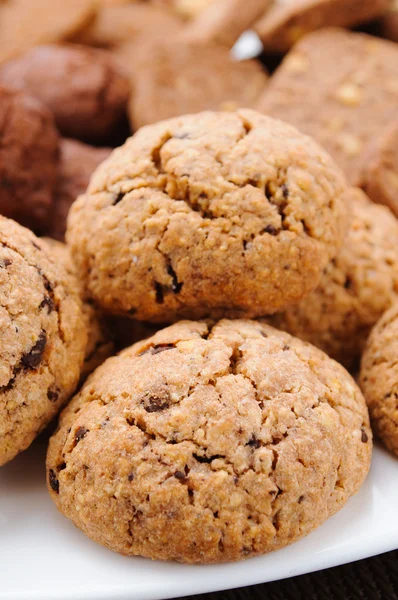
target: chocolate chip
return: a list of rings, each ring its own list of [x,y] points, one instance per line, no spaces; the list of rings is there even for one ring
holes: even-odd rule
[[[286,184],[282,184],[281,188],[284,199],[288,199],[289,195],[289,190]]]
[[[45,296],[41,303],[40,302],[39,309],[41,310],[45,308],[49,309],[48,310],[48,313],[51,313],[54,309],[54,305],[53,301],[50,296]]]
[[[53,390],[49,389],[47,393],[47,395],[48,399],[52,402],[56,402],[58,400],[59,396],[59,390]]]
[[[89,430],[84,427],[81,426],[76,430],[74,438],[77,445],[85,436],[89,431]]]
[[[116,195],[115,196],[113,203],[113,206],[117,205],[117,204],[123,200],[126,194],[121,192]]]
[[[30,351],[22,356],[21,363],[25,368],[36,369],[40,363],[46,346],[47,338],[46,331],[42,330],[37,341]]]
[[[225,458],[225,456],[219,455],[213,455],[209,457],[197,455],[198,454],[193,454],[193,458],[196,460],[200,463],[205,463],[209,464],[210,463],[214,460],[220,458]]]
[[[183,285],[183,283],[180,283],[174,270],[171,265],[168,265],[167,270],[168,274],[172,277],[172,282],[171,287],[172,291],[176,294],[180,292]]]
[[[147,403],[144,407],[145,411],[149,413],[159,412],[163,410],[168,408],[170,406],[169,399],[160,398],[152,396],[151,396],[147,399]]]
[[[306,496],[302,495],[298,498],[298,504],[301,504],[305,497]]]
[[[162,287],[158,282],[155,282],[156,300],[157,303],[159,304],[163,304],[164,302],[163,288]]]
[[[264,232],[274,236],[278,234],[278,230],[272,225],[270,224],[262,231]]]
[[[344,284],[344,288],[347,289],[351,289],[353,285],[353,282],[351,278],[347,275]]]
[[[364,429],[362,429],[361,432],[361,440],[363,443],[367,443],[368,441],[368,436]]]
[[[50,469],[49,472],[49,484],[51,488],[54,492],[58,494],[59,492],[59,482],[54,471],[55,470]]]
[[[153,355],[169,350],[173,349],[176,347],[172,344],[166,344],[162,345],[156,345],[152,348],[150,350],[152,355]]]
[[[174,473],[174,477],[179,480],[179,481],[184,482],[187,480],[185,473],[184,473],[181,471],[177,471]]]
[[[130,473],[127,478],[129,482],[132,482],[134,479],[134,474],[132,473]]]
[[[254,434],[247,444],[249,446],[255,449],[258,449],[261,445],[260,439],[259,441]]]
[[[288,351],[290,348],[290,346],[286,345],[285,344],[282,350],[284,351]]]
[[[5,268],[11,265],[12,263],[12,261],[10,259],[6,258],[1,260],[0,261],[0,268]]]

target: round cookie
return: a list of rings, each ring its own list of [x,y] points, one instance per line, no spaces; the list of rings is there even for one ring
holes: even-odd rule
[[[272,316],[271,324],[315,345],[349,369],[356,367],[367,338],[373,326],[398,295],[398,221],[387,208],[372,203],[360,189],[352,188],[345,195],[346,204],[351,210],[350,225],[340,253],[327,267],[318,287],[298,304],[289,308],[285,312]]]
[[[343,506],[347,499],[359,489],[369,469],[372,444],[366,405],[358,387],[345,370],[320,351],[287,334],[253,321],[222,321],[212,327],[203,322],[180,322],[129,348],[100,367],[61,415],[58,431],[50,441],[47,459],[48,490],[59,509],[95,541],[124,554],[192,563],[215,563],[237,560],[275,550],[302,538]]]
[[[71,206],[78,196],[85,192],[92,174],[96,167],[108,157],[112,149],[110,148],[99,148],[87,145],[76,140],[68,139],[62,139],[60,146],[60,162],[57,182],[54,195],[54,200],[50,226],[48,232],[50,236],[63,242],[65,236],[67,217]]]
[[[375,433],[391,451],[398,455],[398,410],[397,406],[398,394],[398,303],[385,313],[372,331],[363,355],[359,381],[368,405]]]
[[[376,143],[371,146],[367,158],[363,172],[363,178],[361,185],[373,201],[388,206],[398,218],[398,120],[397,120],[389,125]]]
[[[34,234],[8,219],[0,216],[0,338],[1,342],[0,363],[0,466],[10,460],[18,453],[26,448],[59,411],[73,393],[78,382],[87,340],[80,299],[66,271],[48,255],[42,243]]]
[[[76,292],[82,300],[83,317],[87,334],[87,342],[85,350],[84,361],[81,371],[80,379],[80,383],[84,382],[89,375],[110,356],[115,352],[115,346],[109,324],[103,315],[87,297],[82,283],[77,276],[75,266],[70,255],[69,249],[65,244],[50,238],[42,238],[41,241],[46,246],[48,254],[59,264],[65,269],[74,285]]]
[[[94,300],[107,311],[153,322],[169,322],[180,317],[256,316],[270,314],[299,299],[317,285],[326,264],[337,253],[344,229],[342,194],[345,182],[339,170],[325,152],[312,140],[288,125],[249,110],[233,113],[203,113],[174,119],[141,129],[99,167],[91,179],[87,193],[72,206],[69,216],[67,238],[82,278]]]
[[[255,60],[234,61],[227,48],[216,45],[206,45],[176,41],[146,42],[141,39],[118,48],[119,63],[123,59],[131,70],[132,88],[129,103],[129,119],[133,130],[169,118],[209,110],[235,110],[240,107],[251,108],[257,103],[267,84],[267,75],[261,63]]]
[[[57,126],[64,136],[97,142],[109,139],[126,117],[126,110],[130,89],[128,78],[122,73],[112,55],[103,50],[74,45],[42,45],[31,49],[23,55],[0,66],[0,83],[20,88],[43,101],[53,112]]]
[[[41,102],[23,93],[0,85],[0,214],[16,220],[32,229],[41,232],[47,226],[52,208],[53,196],[57,175],[59,152],[58,148],[59,138],[51,113]]]

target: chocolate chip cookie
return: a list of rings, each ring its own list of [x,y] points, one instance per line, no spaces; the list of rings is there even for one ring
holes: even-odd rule
[[[344,230],[342,194],[345,188],[344,177],[327,154],[312,140],[288,125],[246,109],[233,113],[206,112],[174,119],[141,129],[97,169],[85,194],[72,207],[69,217],[67,238],[82,277],[92,298],[106,311],[154,322],[168,322],[181,318],[256,316],[269,314],[299,300],[318,284],[324,267],[337,253]]]
[[[391,0],[390,6],[381,20],[381,32],[383,36],[395,42],[398,42],[398,0]]]
[[[320,351],[284,333],[253,321],[222,321],[212,326],[202,322],[180,322],[133,346],[102,365],[61,415],[58,431],[50,441],[47,459],[47,477],[50,494],[59,509],[92,539],[122,554],[193,563],[215,563],[239,560],[281,548],[306,535],[342,507],[349,497],[359,489],[369,469],[372,441],[366,405],[361,392],[346,371]]]
[[[308,33],[324,27],[338,26],[349,27],[360,24],[380,16],[387,10],[390,0],[275,0],[270,8],[264,12],[263,16],[255,25],[255,30],[263,42],[264,48],[267,52],[286,52],[300,39]]]
[[[242,33],[251,27],[251,26],[265,10],[267,6],[271,4],[272,0],[212,0],[207,7],[203,10],[186,26],[182,35],[184,40],[197,43],[215,43],[223,45],[227,47],[232,47]]]
[[[0,340],[1,345],[0,360],[0,466],[10,460],[18,453],[27,448],[37,435],[51,420],[71,396],[78,382],[87,340],[80,300],[66,271],[48,255],[42,242],[29,231],[11,220],[0,217]]]
[[[57,177],[59,154],[59,138],[51,112],[41,102],[26,94],[0,85],[0,214],[12,218],[40,233],[47,227],[52,208],[53,194]]]
[[[293,124],[306,134],[311,135],[328,151],[345,172],[352,185],[360,185],[367,148],[393,120],[398,119],[398,46],[390,42],[362,34],[335,29],[327,29],[308,35],[294,47],[270,81],[258,106],[260,111]]]
[[[345,200],[351,212],[349,229],[339,255],[327,266],[319,287],[298,304],[272,318],[273,325],[314,344],[351,370],[356,367],[368,336],[373,326],[398,295],[398,221],[387,208],[372,203],[360,189],[353,189],[345,194]]]
[[[363,169],[361,185],[373,201],[388,206],[394,214],[398,217],[398,120],[389,125],[376,142],[370,146],[366,161]]]
[[[129,44],[118,51],[123,51],[125,57],[132,56],[130,63],[135,66],[131,73],[132,81],[132,91],[129,103],[129,114],[131,126],[135,130],[145,125],[176,116],[195,113],[205,110],[235,110],[240,107],[247,108],[253,107],[260,97],[267,83],[267,75],[260,63],[254,60],[234,61],[227,49],[214,45],[191,44],[175,42],[145,44],[143,47],[142,42],[138,57],[136,44]]]
[[[0,63],[16,56],[37,45],[64,41],[76,35],[90,23],[95,16],[97,8],[97,0],[33,0],[10,0],[0,5],[0,37],[1,41],[0,54]]]
[[[87,342],[85,350],[84,363],[81,370],[80,382],[82,382],[101,364],[110,356],[114,353],[115,349],[113,335],[111,334],[110,325],[99,309],[88,299],[81,281],[78,279],[75,266],[70,255],[69,249],[66,245],[51,238],[42,238],[41,243],[45,245],[47,251],[54,260],[64,268],[70,277],[71,282],[74,284],[75,290],[82,300],[83,315],[87,336]]]
[[[109,139],[114,131],[126,117],[126,110],[130,87],[128,77],[122,72],[110,53],[101,50],[75,45],[54,45],[36,46],[20,57],[6,63],[0,67],[0,83],[20,88],[44,102],[54,114],[57,126],[64,136],[80,139],[84,141],[105,142]]]
[[[398,351],[398,302],[388,311],[383,316],[373,330],[369,339],[363,356],[360,377],[360,384],[368,405],[375,433],[391,451],[398,455],[398,411],[397,407],[398,393],[398,365],[397,361]]]
[[[89,182],[91,175],[97,166],[107,158],[111,152],[111,148],[97,148],[72,139],[62,139],[60,146],[60,160],[58,177],[55,189],[54,200],[49,231],[50,236],[60,241],[64,241],[67,217],[69,212],[70,207],[79,195],[85,192]]]

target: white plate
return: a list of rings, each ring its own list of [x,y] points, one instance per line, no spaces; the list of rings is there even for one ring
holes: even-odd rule
[[[243,586],[285,578],[349,562],[398,548],[398,461],[381,449],[376,448],[370,475],[361,491],[338,513],[317,530],[301,541],[275,553],[234,564],[215,566],[188,566],[120,556],[96,544],[87,538],[56,510],[46,490],[44,468],[45,440],[41,441],[0,470],[0,600],[154,600]]]

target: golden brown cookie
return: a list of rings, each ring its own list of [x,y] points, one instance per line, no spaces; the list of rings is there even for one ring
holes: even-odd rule
[[[126,110],[130,89],[128,77],[122,72],[111,54],[105,51],[76,45],[52,45],[36,46],[23,55],[0,66],[0,83],[16,87],[43,101],[53,113],[60,132],[65,136],[88,141],[101,142],[108,141],[113,133],[126,117]]]
[[[61,416],[58,431],[50,441],[47,459],[47,478],[50,494],[59,509],[92,539],[122,554],[193,563],[215,563],[239,560],[281,548],[306,535],[342,507],[349,497],[359,489],[370,466],[372,440],[365,401],[354,381],[343,368],[316,349],[284,333],[253,321],[222,321],[212,327],[202,322],[180,322],[129,348],[99,368]]]
[[[129,117],[133,131],[143,126],[176,116],[200,112],[204,110],[233,110],[253,107],[260,97],[267,83],[267,76],[261,64],[254,60],[237,62],[232,59],[228,50],[215,45],[185,44],[178,42],[170,42],[166,44],[146,44],[136,53],[136,44],[126,46],[122,49],[125,54],[133,55],[132,90],[129,103]]]
[[[0,63],[20,54],[36,45],[64,41],[76,35],[79,31],[87,26],[95,16],[97,7],[96,0],[9,0],[0,7],[0,37],[1,41],[0,54]]]
[[[361,190],[353,188],[344,195],[350,215],[350,225],[340,253],[327,267],[318,288],[299,303],[283,313],[274,315],[271,324],[315,345],[349,369],[356,367],[370,330],[384,312],[398,296],[398,221],[387,208],[373,204]]]
[[[83,316],[87,334],[87,342],[85,350],[84,361],[81,369],[80,382],[82,382],[115,351],[115,344],[110,329],[110,325],[101,312],[87,297],[84,287],[79,279],[77,275],[75,266],[71,257],[69,249],[65,244],[51,238],[42,238],[41,242],[45,247],[48,253],[56,263],[62,266],[68,274],[75,291],[80,297],[82,301]]]
[[[182,35],[183,39],[190,42],[199,43],[215,43],[223,45],[231,48],[243,32],[251,27],[251,26],[271,3],[273,0],[212,0],[207,7],[203,10],[186,26]]]
[[[373,330],[369,339],[363,355],[359,381],[369,408],[374,432],[391,451],[398,455],[398,364],[397,360],[398,352],[398,302],[388,311],[382,317]]]
[[[51,420],[68,400],[74,391],[78,382],[87,340],[80,300],[66,271],[48,255],[42,242],[29,231],[11,220],[0,216],[0,445],[0,466],[10,460],[17,454],[28,447],[38,434]]]
[[[131,4],[111,5],[104,6],[99,9],[95,20],[74,39],[79,43],[108,48],[114,47],[143,35],[145,39],[156,38],[173,37],[181,31],[182,25],[181,21],[169,11],[161,7],[153,6],[148,3],[135,3]]]
[[[109,156],[112,148],[99,148],[87,145],[76,140],[68,139],[62,139],[60,146],[60,160],[57,184],[55,188],[53,207],[49,232],[50,236],[60,241],[64,241],[67,217],[69,212],[70,207],[80,194],[84,193],[88,185],[91,175],[98,165]]]
[[[341,198],[345,183],[343,176],[326,153],[312,140],[288,125],[247,109],[233,113],[202,113],[169,120],[141,129],[110,157],[93,175],[87,192],[72,207],[69,217],[67,237],[82,278],[94,300],[107,311],[155,322],[169,322],[178,318],[254,316],[269,314],[298,300],[317,285],[326,264],[337,253],[344,230],[343,204]]]
[[[59,156],[59,138],[52,114],[41,102],[26,94],[0,85],[0,214],[12,218],[41,233],[48,224],[52,207],[52,197],[56,182]]]
[[[262,40],[265,50],[269,52],[286,52],[302,37],[311,32],[324,27],[351,27],[365,22],[380,16],[387,10],[390,0],[274,0],[273,4],[256,23],[254,29]]]
[[[398,120],[387,126],[385,130],[370,148],[363,168],[361,185],[373,201],[388,206],[394,214],[398,217]]]
[[[368,145],[376,139],[387,125],[398,118],[398,45],[363,34],[349,32],[337,29],[328,29],[308,35],[296,45],[270,80],[258,105],[260,111],[293,124],[306,134],[311,135],[328,151],[345,172],[352,185],[359,185]]]

